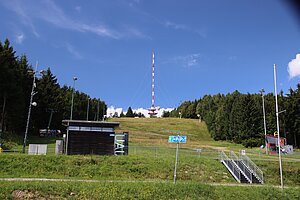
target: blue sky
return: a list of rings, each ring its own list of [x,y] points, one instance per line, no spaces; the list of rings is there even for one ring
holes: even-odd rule
[[[108,106],[120,107],[127,110],[128,106],[135,108],[149,108],[151,104],[151,58],[152,48],[155,52],[156,82],[155,94],[156,94],[155,104],[165,108],[170,107],[177,107],[182,101],[198,99],[206,94],[228,93],[237,90],[243,93],[257,93],[262,87],[267,92],[274,92],[273,77],[273,63],[277,64],[277,72],[278,90],[283,90],[286,94],[290,87],[295,88],[300,81],[300,54],[296,60],[296,55],[300,53],[300,29],[299,20],[289,5],[279,0],[180,0],[176,1],[170,0],[75,0],[0,0],[0,38],[2,42],[8,37],[18,55],[26,54],[31,64],[39,63],[39,69],[50,67],[61,86],[66,85],[72,86],[72,77],[77,75],[76,89],[86,93],[93,97],[105,100]]]

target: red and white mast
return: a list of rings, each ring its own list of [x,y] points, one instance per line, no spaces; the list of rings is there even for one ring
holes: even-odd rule
[[[156,111],[158,110],[155,108],[154,101],[155,98],[154,93],[154,50],[152,50],[152,102],[150,110],[149,108],[149,113],[148,113],[150,116],[151,117],[155,116],[157,113]]]

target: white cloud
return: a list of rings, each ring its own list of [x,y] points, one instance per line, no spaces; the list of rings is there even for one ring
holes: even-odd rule
[[[207,38],[207,32],[204,28],[200,29],[196,29],[195,27],[190,27],[187,25],[183,24],[179,24],[169,21],[164,21],[159,23],[163,24],[166,28],[172,28],[170,29],[185,31],[197,34],[198,35],[202,38]]]
[[[196,30],[195,33],[197,34],[202,38],[206,39],[207,37],[207,31],[204,29],[200,29],[202,30]]]
[[[187,26],[183,24],[177,24],[169,21],[165,21],[167,22],[164,22],[164,25],[168,28],[172,28],[178,30],[188,30]]]
[[[127,25],[128,26],[124,26],[124,29],[123,36],[126,37],[130,38],[131,37],[143,39],[152,39],[151,37],[146,35],[142,32],[136,28],[132,27],[131,27]]]
[[[297,77],[300,77],[300,54],[298,54],[297,53],[296,58],[289,62],[288,67],[288,71],[290,79]]]
[[[237,56],[230,56],[227,58],[231,61],[233,61],[237,60]]]
[[[76,6],[75,9],[77,12],[81,12],[81,6]]]
[[[190,68],[196,66],[197,66],[201,63],[200,62],[204,57],[203,55],[199,53],[194,53],[196,54],[192,54],[184,56],[179,56],[175,57],[170,60],[164,63],[174,63],[178,65],[180,65],[186,68]]]
[[[21,1],[11,0],[9,1],[0,1],[6,8],[16,13],[21,19],[21,23],[30,28],[33,34],[37,37],[39,37],[39,36],[38,32],[37,32],[35,27],[30,16],[30,11],[28,14],[28,11],[24,10],[24,8],[26,4],[25,5],[21,4],[25,2]]]
[[[107,114],[106,112],[107,117],[111,117],[116,113],[117,113],[119,117],[120,115],[123,110],[122,108],[116,108],[113,106],[111,106],[107,108]]]
[[[14,37],[16,37],[15,40],[17,44],[22,44],[25,38],[24,34],[22,33],[18,34]]]
[[[81,55],[71,44],[67,43],[66,42],[65,47],[69,53],[73,55],[74,57],[78,59],[82,59],[83,57]]]
[[[13,0],[9,1],[2,1],[6,8],[16,13],[20,17],[23,24],[31,28],[33,33],[38,37],[39,35],[36,30],[34,22],[40,20],[47,22],[57,27],[62,29],[66,29],[75,31],[80,32],[92,33],[102,37],[106,37],[114,39],[120,39],[129,35],[127,34],[133,34],[129,36],[136,36],[141,38],[142,33],[135,31],[128,32],[124,36],[124,30],[115,30],[107,26],[103,23],[86,23],[79,20],[73,19],[66,15],[63,10],[52,1],[51,0],[39,1],[18,1]],[[74,7],[78,12],[82,9],[80,6]]]
[[[107,108],[107,115],[108,117],[112,117],[115,113],[119,113],[118,114],[119,117],[122,110],[124,114],[126,114],[126,111],[123,111],[124,110],[121,108],[116,108],[113,106],[109,106],[111,107]],[[142,113],[146,118],[150,117],[148,113],[150,111],[147,109],[142,108],[139,108],[135,109],[131,109],[138,114],[138,113]],[[171,111],[175,109],[173,108],[160,108],[158,111],[157,117],[161,117],[164,111]]]
[[[128,4],[130,7],[134,7],[135,5],[140,3],[140,0],[133,0],[128,2],[130,3]]]
[[[133,109],[133,112],[139,113],[140,111],[145,117],[149,118],[147,117],[150,117],[149,113],[148,115],[149,111],[148,109],[141,108],[137,108],[139,109]],[[166,111],[171,111],[175,109],[173,108],[161,108],[157,111],[157,115],[155,116],[160,117],[162,117],[163,112]]]

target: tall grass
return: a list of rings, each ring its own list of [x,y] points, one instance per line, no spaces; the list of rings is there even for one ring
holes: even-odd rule
[[[10,154],[4,153],[0,154],[0,177],[57,178],[70,179],[99,180],[126,181],[122,183],[110,183],[106,182],[100,183],[59,182],[53,183],[43,182],[43,187],[36,182],[0,182],[0,199],[10,198],[11,193],[15,190],[29,190],[42,197],[51,198],[100,199],[109,199],[113,198],[122,199],[232,199],[236,198],[243,199],[277,199],[299,199],[299,190],[291,188],[282,193],[277,189],[266,187],[231,187],[202,185],[217,183],[237,183],[224,166],[217,160],[219,149],[240,150],[241,146],[227,142],[212,141],[205,125],[197,120],[177,119],[136,119],[122,118],[116,120],[122,122],[117,132],[129,131],[129,156],[102,156],[90,155],[84,156],[80,155],[76,156],[54,155],[55,139],[43,138],[30,138],[29,143],[40,143],[48,144],[48,155],[41,156],[18,154]],[[266,156],[258,149],[247,149],[248,154],[263,171],[266,185],[280,185],[278,160],[276,156]],[[284,185],[289,186],[300,186],[300,166],[299,157],[283,155],[283,163]],[[172,185],[175,157],[175,144],[168,143],[168,135],[187,135],[188,139],[187,143],[180,145],[178,170],[177,175],[178,185]],[[195,149],[200,148],[204,151],[198,153]],[[141,181],[150,181],[146,184]],[[140,181],[137,183],[127,181]],[[70,195],[72,191],[76,195]]]
[[[112,182],[94,183],[72,182],[5,182],[0,184],[0,199],[10,199],[18,195],[24,197],[21,199],[30,199],[29,196],[33,199],[152,199],[217,199],[266,199],[295,200],[300,198],[300,194],[299,190],[292,188],[285,189],[283,193],[279,188],[261,187],[237,187],[215,186],[192,183],[179,183],[175,185],[171,183],[153,183],[133,182],[129,183],[121,182],[114,183]]]
[[[5,154],[0,156],[0,165],[2,166],[0,172],[0,177],[34,177],[57,178],[94,179],[92,180],[149,180],[172,181],[175,159],[175,151],[171,152],[172,154],[157,155],[144,153],[146,154],[122,156],[65,156],[63,155],[59,156],[49,155],[43,156],[21,155],[9,155]],[[234,180],[222,165],[216,160],[203,156],[199,157],[195,155],[183,154],[180,154],[178,172],[177,176],[178,180],[204,182],[225,182],[234,183]]]
[[[175,149],[163,147],[131,147],[128,156],[102,156],[90,155],[86,156],[46,155],[42,156],[17,154],[0,154],[0,177],[29,177],[52,178],[82,179],[95,180],[144,180],[167,181],[172,181],[175,162]],[[218,152],[205,150],[201,153],[187,149],[179,149],[179,163],[177,173],[177,180],[184,181],[204,183],[236,183],[230,174],[222,164],[217,160],[218,156]],[[256,160],[256,164],[264,171],[265,184],[270,185],[280,185],[279,170],[279,166],[277,160]],[[299,162],[283,162],[284,185],[291,186],[300,186],[300,169]]]
[[[165,118],[113,118],[112,121],[120,122],[120,126],[117,130],[117,132],[129,131],[129,140],[131,144],[138,145],[144,145],[167,146],[171,147],[173,144],[168,144],[168,137],[172,135],[187,135],[187,142],[184,147],[195,148],[242,148],[242,146],[237,144],[232,143],[225,141],[215,141],[211,138],[210,134],[207,129],[205,122],[199,122],[199,120],[193,119],[166,118]]]

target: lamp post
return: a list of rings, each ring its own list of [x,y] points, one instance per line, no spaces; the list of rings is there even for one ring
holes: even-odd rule
[[[274,63],[274,81],[275,93],[276,109],[276,115],[277,127],[278,139],[277,137],[278,143],[278,152],[279,158],[280,172],[281,188],[282,190],[284,186],[283,185],[282,165],[281,154],[280,139],[279,124],[279,120],[278,103],[277,96],[276,75],[276,66]]]
[[[105,113],[106,109],[105,108],[105,103],[103,101],[103,112],[102,121],[105,121],[105,117],[107,116],[107,113]]]
[[[100,100],[98,98],[97,103],[97,116],[96,121],[99,121],[99,111],[100,107],[99,106],[99,102]]]
[[[75,85],[75,81],[79,79],[78,78],[74,76],[73,79],[72,95],[71,104],[70,120],[72,120],[73,112],[73,108],[74,94]]]
[[[33,73],[33,80],[31,94],[29,106],[29,109],[27,119],[25,132],[24,136],[23,147],[23,153],[25,153],[27,140],[29,125],[31,113],[31,110],[32,106],[37,106],[37,103],[35,102],[33,102],[33,98],[35,94],[36,94],[38,93],[34,91],[34,90],[36,86],[36,82],[35,84],[36,78],[36,74],[38,66],[38,62],[36,62],[36,67],[34,72]],[[44,70],[40,71],[40,73],[44,72],[42,71]]]
[[[201,115],[199,114],[197,114],[198,119],[199,117],[199,122],[201,122]]]
[[[88,122],[89,114],[89,102],[90,100],[88,96],[87,110],[87,114],[86,119]]]
[[[264,131],[265,141],[266,155],[268,154],[267,144],[266,137],[266,123],[265,112],[264,97],[264,91],[265,93],[264,89],[261,89],[260,92],[262,96],[263,111],[264,126]]]

